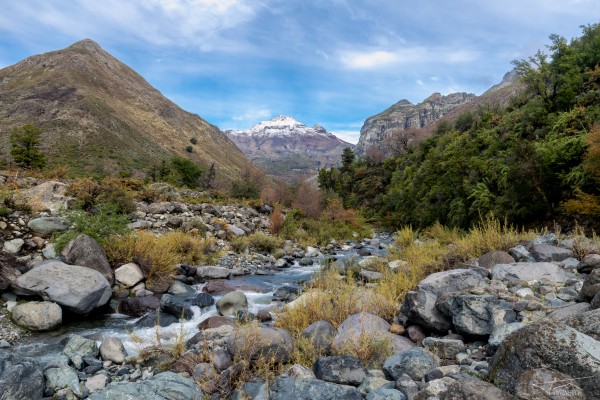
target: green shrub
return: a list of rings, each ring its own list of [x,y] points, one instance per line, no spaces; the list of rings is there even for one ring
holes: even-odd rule
[[[110,204],[100,204],[92,211],[87,211],[80,209],[66,212],[65,216],[70,229],[57,235],[55,239],[55,247],[58,254],[70,240],[81,234],[85,234],[97,240],[102,246],[106,246],[111,236],[123,234],[128,231],[127,225],[130,219],[125,215],[121,213],[117,206]]]

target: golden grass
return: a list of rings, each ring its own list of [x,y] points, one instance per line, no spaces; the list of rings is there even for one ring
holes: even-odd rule
[[[211,238],[203,238],[195,234],[178,231],[173,231],[161,236],[155,236],[150,233],[140,231],[130,233],[124,236],[120,236],[108,241],[106,248],[107,255],[112,265],[117,265],[129,262],[137,262],[147,275],[146,285],[150,290],[155,289],[160,291],[170,284],[176,272],[177,263],[194,264],[212,260],[216,255],[213,248],[215,241]]]
[[[269,235],[259,231],[257,231],[249,235],[239,236],[232,239],[230,245],[235,251],[240,253],[248,250],[252,250],[258,252],[272,253],[283,246],[283,241],[280,237]]]
[[[407,265],[395,271],[389,268],[382,268],[383,278],[373,289],[364,288],[355,280],[351,267],[348,276],[342,277],[332,270],[324,271],[312,280],[302,298],[302,303],[296,306],[286,306],[277,315],[275,325],[288,330],[294,334],[300,344],[299,333],[309,325],[320,320],[325,320],[337,327],[351,315],[363,311],[379,316],[390,322],[397,314],[404,295],[430,273],[452,268],[459,263],[493,250],[507,250],[522,240],[531,240],[538,234],[532,231],[522,231],[495,220],[488,220],[481,223],[465,233],[436,225],[424,231],[421,235],[409,227],[401,229],[397,233],[395,242],[388,255],[390,260],[403,260]],[[354,354],[365,361],[372,362],[374,353],[381,352],[382,344],[373,342],[372,338],[363,338],[363,343],[354,350]],[[296,358],[299,362],[314,360],[311,348],[297,347]]]

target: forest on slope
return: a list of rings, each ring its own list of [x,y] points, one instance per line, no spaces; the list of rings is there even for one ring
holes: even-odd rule
[[[342,167],[320,170],[319,187],[342,197],[345,206],[361,208],[370,219],[392,227],[407,225],[423,228],[438,222],[447,226],[467,227],[484,218],[492,216],[520,225],[536,224],[551,220],[576,219],[580,222],[594,222],[600,213],[600,24],[582,26],[582,36],[569,41],[559,35],[552,35],[546,52],[540,51],[527,59],[514,61],[516,70],[526,89],[505,107],[490,105],[460,114],[453,122],[443,121],[438,124],[432,137],[408,149],[404,154],[383,160],[379,157],[355,159],[346,151]]]

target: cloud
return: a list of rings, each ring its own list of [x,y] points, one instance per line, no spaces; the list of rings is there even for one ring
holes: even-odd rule
[[[339,53],[338,58],[342,65],[349,69],[369,70],[382,69],[394,66],[409,65],[417,65],[434,62],[445,64],[456,64],[472,62],[479,57],[479,53],[473,50],[465,49],[439,48],[420,46],[415,47],[407,47],[392,51],[388,50],[344,51]]]
[[[241,114],[235,115],[232,118],[233,121],[243,122],[254,121],[259,121],[271,118],[273,113],[270,109],[266,108],[258,108],[256,109],[249,109],[245,111],[245,112]]]

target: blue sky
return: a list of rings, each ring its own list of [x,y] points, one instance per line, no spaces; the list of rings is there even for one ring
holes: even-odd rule
[[[199,115],[222,129],[245,129],[260,121],[280,115],[289,115],[308,125],[318,124],[354,143],[364,120],[403,98],[417,104],[434,92],[448,93],[462,91],[479,94],[500,80],[511,67],[511,60],[531,55],[548,44],[548,36],[554,32],[570,39],[580,35],[580,25],[600,22],[600,0],[511,0],[493,1],[471,0],[387,0],[137,0],[0,0],[0,67],[8,66],[30,55],[63,48],[86,37],[95,40],[106,50],[133,68],[164,94],[185,109]]]

